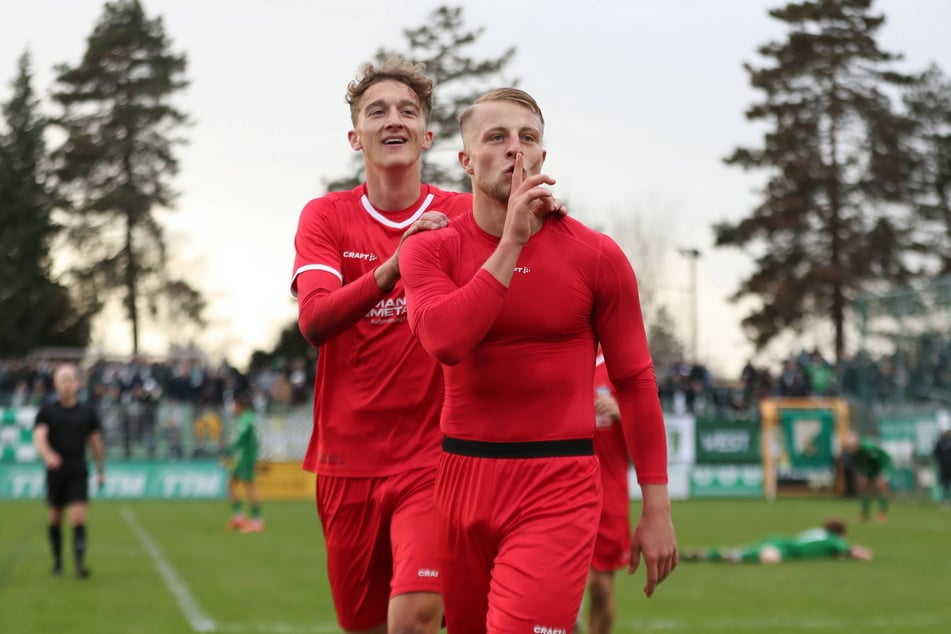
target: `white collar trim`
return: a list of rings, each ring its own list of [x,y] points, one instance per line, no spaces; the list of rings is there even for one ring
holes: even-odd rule
[[[428,209],[434,198],[434,194],[429,193],[424,199],[418,209],[408,218],[401,222],[395,222],[386,217],[385,215],[373,207],[366,194],[361,195],[361,203],[368,214],[380,223],[388,227],[398,229],[403,229],[408,227],[414,222]]]

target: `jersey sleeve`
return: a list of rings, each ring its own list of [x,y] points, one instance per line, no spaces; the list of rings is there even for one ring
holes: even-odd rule
[[[350,283],[343,284],[341,251],[337,243],[339,228],[333,217],[334,205],[326,197],[310,201],[302,210],[295,239],[295,262],[290,291],[298,298],[298,325],[301,333],[310,344],[316,347],[351,327],[385,295],[377,285],[372,270]]]
[[[39,409],[36,415],[34,423],[34,429],[42,425],[49,426],[49,415],[48,408],[45,404],[39,408]]]
[[[90,417],[89,428],[89,433],[92,434],[97,432],[101,432],[102,428],[101,422],[98,411],[95,407],[89,406],[88,405],[88,409]]]
[[[480,268],[472,278],[462,286],[457,285],[450,276],[451,262],[446,247],[445,233],[450,229],[444,229],[439,232],[417,234],[406,241],[400,252],[399,263],[407,298],[407,311],[411,330],[426,351],[444,365],[454,365],[467,355],[483,340],[500,312],[507,289],[485,270]]]
[[[614,241],[603,235],[601,263],[598,268],[594,321],[597,336],[602,345],[607,370],[617,395],[625,440],[641,485],[667,483],[667,458],[666,433],[652,361],[649,350],[634,272],[626,257]]]

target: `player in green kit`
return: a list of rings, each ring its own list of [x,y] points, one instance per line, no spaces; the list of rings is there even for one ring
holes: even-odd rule
[[[889,501],[888,495],[889,489],[888,479],[893,465],[890,455],[883,449],[868,438],[861,438],[854,432],[849,432],[844,444],[844,449],[849,453],[857,474],[857,484],[861,502],[861,519],[867,522],[871,509],[872,495],[875,495],[878,508],[877,519],[881,524],[887,520]]]
[[[682,556],[683,561],[724,561],[728,562],[777,563],[784,561],[826,559],[832,558],[845,559],[872,560],[872,552],[866,548],[849,543],[844,537],[846,530],[845,524],[838,520],[830,519],[823,526],[806,530],[790,537],[784,536],[771,537],[752,544],[730,548],[711,548],[689,551]]]
[[[246,392],[238,392],[234,399],[234,413],[237,418],[236,436],[227,449],[227,456],[232,462],[229,483],[229,499],[232,505],[233,514],[228,524],[228,530],[240,530],[245,533],[264,531],[264,522],[261,514],[260,503],[254,479],[259,444],[255,424],[255,415],[250,394]],[[238,490],[243,483],[250,512],[250,519],[245,516]]]

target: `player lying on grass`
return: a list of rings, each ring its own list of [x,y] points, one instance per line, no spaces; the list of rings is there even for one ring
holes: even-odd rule
[[[845,559],[872,560],[872,552],[864,547],[849,543],[844,537],[846,530],[845,522],[835,519],[829,519],[823,526],[809,529],[792,536],[774,536],[749,545],[727,548],[710,548],[688,551],[680,557],[685,561],[712,561],[774,563],[792,560],[826,559],[830,558]]]

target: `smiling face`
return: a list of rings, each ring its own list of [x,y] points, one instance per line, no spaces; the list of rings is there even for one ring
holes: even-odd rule
[[[547,153],[542,147],[543,122],[540,116],[521,103],[505,100],[490,100],[477,103],[461,124],[465,149],[459,155],[460,162],[465,170],[472,178],[473,189],[483,192],[499,202],[507,203],[511,190],[516,155],[519,151],[523,154],[524,176],[539,175]]]
[[[394,80],[383,80],[372,85],[363,94],[356,109],[355,129],[348,134],[352,149],[363,152],[367,170],[409,167],[418,162],[423,151],[432,145],[432,132],[426,129],[426,114],[417,95],[407,84]]]

